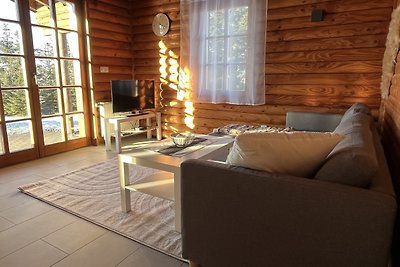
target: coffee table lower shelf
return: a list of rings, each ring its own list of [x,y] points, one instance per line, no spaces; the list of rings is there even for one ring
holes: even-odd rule
[[[139,180],[138,182],[125,186],[125,189],[132,191],[136,191],[155,196],[165,199],[169,200],[174,201],[173,189],[174,183],[174,177],[172,173],[164,172],[159,172],[161,173],[156,173]]]
[[[164,190],[160,189],[162,185],[166,186],[168,185],[170,189],[173,188],[173,193],[168,195],[164,191],[164,198],[173,200],[175,211],[175,230],[181,232],[181,210],[180,187],[180,180],[181,172],[180,167],[182,162],[189,159],[199,159],[208,160],[223,155],[227,155],[229,150],[233,143],[233,138],[227,137],[217,137],[202,135],[195,136],[202,137],[212,140],[212,143],[197,150],[180,157],[175,157],[163,154],[143,148],[134,150],[132,152],[119,154],[120,192],[121,190],[121,205],[122,211],[127,212],[131,211],[131,202],[130,191],[139,191],[153,195],[159,196],[163,197],[162,194]],[[140,180],[138,183],[130,184],[129,179],[129,169],[130,165],[138,165],[164,171],[164,174],[159,174]],[[157,188],[158,193],[153,192]]]

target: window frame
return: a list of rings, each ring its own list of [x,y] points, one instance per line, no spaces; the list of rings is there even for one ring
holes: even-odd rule
[[[242,66],[246,67],[247,63],[246,60],[239,62],[229,62],[229,58],[231,55],[231,51],[229,48],[229,44],[231,44],[233,38],[237,37],[241,37],[247,40],[249,37],[248,30],[247,26],[246,33],[234,34],[230,33],[229,22],[229,13],[232,8],[247,8],[247,22],[250,15],[248,6],[243,6],[241,5],[236,7],[224,8],[220,10],[224,12],[224,31],[223,35],[210,36],[209,33],[210,24],[210,20],[209,15],[211,11],[207,11],[207,25],[206,29],[207,35],[205,38],[206,47],[205,60],[206,78],[208,78],[208,66],[222,66],[223,70],[223,77],[222,88],[215,88],[215,90],[222,92],[226,91],[231,93],[235,92],[242,93],[249,89],[246,88],[246,83],[244,83],[242,90],[236,90],[232,88],[227,88],[227,80],[229,76],[229,66]],[[209,63],[209,53],[210,41],[219,39],[223,39],[224,43],[224,51],[223,62],[219,63]],[[211,90],[206,83],[206,87],[205,90]],[[246,54],[247,56],[247,49]]]
[[[192,101],[202,103],[223,103],[243,105],[265,105],[265,66],[267,1],[249,0],[239,0],[235,1],[223,0],[181,0],[181,48],[179,90],[178,99],[185,91]],[[212,10],[216,12],[223,10],[215,22],[218,26],[209,33],[209,15]],[[234,10],[238,7],[247,7],[247,17],[239,10]],[[212,46],[220,47],[218,53],[223,56],[217,58]],[[211,44],[211,37],[222,35],[220,40]],[[228,27],[222,31],[222,18]],[[221,69],[216,68],[217,59],[219,64]],[[225,86],[224,90],[216,90],[216,87],[221,88]],[[245,27],[245,18],[247,22],[247,27]],[[224,18],[229,15],[229,19]],[[211,52],[212,56],[208,58]],[[221,80],[224,75],[224,81]],[[245,54],[240,51],[244,50]]]

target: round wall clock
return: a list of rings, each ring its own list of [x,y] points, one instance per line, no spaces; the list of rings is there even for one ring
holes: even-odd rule
[[[168,17],[167,15],[162,13],[158,13],[154,18],[153,20],[152,27],[154,34],[160,37],[165,35],[169,30],[170,26],[170,22]]]

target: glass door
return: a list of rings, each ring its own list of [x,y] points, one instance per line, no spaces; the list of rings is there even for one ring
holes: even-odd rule
[[[19,153],[23,152],[27,159],[48,155],[88,145],[91,141],[86,133],[90,133],[89,123],[88,108],[85,80],[83,44],[81,38],[82,27],[79,18],[83,17],[79,12],[78,1],[74,0],[67,1],[61,0],[32,0],[28,1],[8,0],[2,0],[0,11],[0,85],[0,156],[11,162],[21,161]]]
[[[82,67],[79,35],[78,28],[78,17],[76,13],[76,6],[74,2],[61,0],[47,1],[38,0],[34,1],[29,1],[30,5],[30,17],[36,74],[36,83],[38,87],[39,93],[41,124],[45,146],[61,143],[86,137],[82,83]]]
[[[2,6],[0,9],[0,89],[0,124],[1,128],[0,135],[0,155],[5,155],[14,153],[20,156],[22,151],[27,158],[35,157],[35,153],[33,149],[35,146],[35,141],[33,129],[33,119],[31,109],[31,99],[29,86],[26,50],[24,44],[22,36],[22,25],[20,19],[18,1],[2,0]]]

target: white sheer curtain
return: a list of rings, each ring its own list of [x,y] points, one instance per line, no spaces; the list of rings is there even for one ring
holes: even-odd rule
[[[266,34],[266,18],[267,0],[181,0],[181,65],[180,86],[190,91],[194,101],[199,102],[242,104],[249,104],[253,105],[265,103],[265,56]]]

